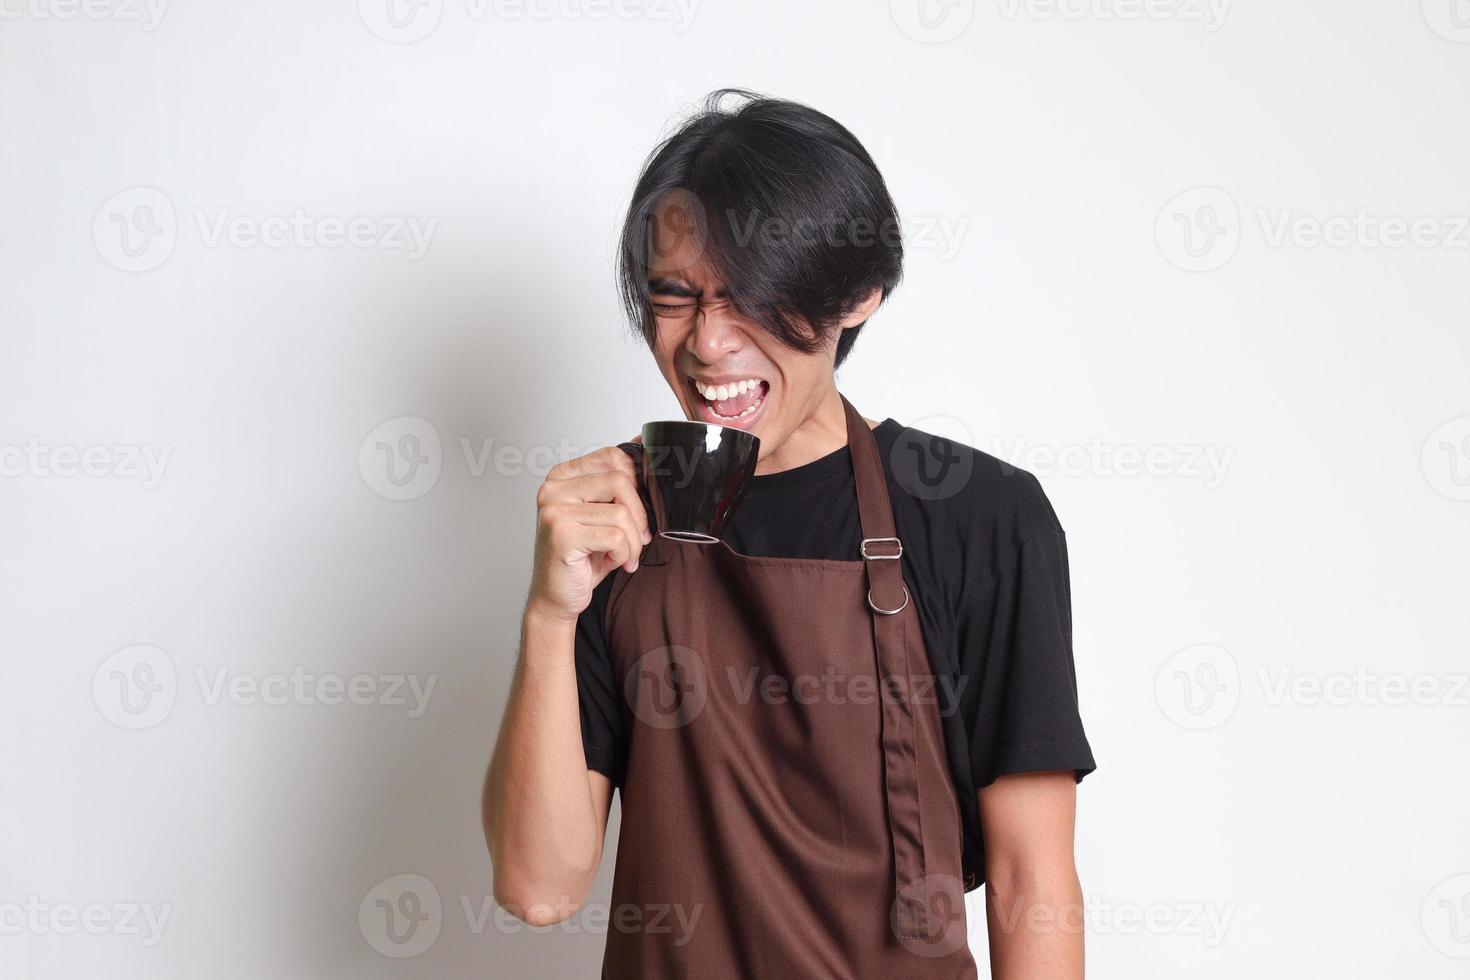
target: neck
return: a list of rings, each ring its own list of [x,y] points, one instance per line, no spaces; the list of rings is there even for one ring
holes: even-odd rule
[[[804,465],[838,450],[848,443],[845,410],[839,393],[834,385],[823,395],[816,410],[812,413],[774,450],[760,459],[755,470],[755,475],[768,475]]]

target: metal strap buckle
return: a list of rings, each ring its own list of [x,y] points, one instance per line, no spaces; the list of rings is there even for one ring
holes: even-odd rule
[[[900,558],[903,552],[902,541],[896,537],[880,537],[876,538],[863,539],[860,545],[860,553],[863,559],[870,560],[896,560]],[[870,554],[867,547],[873,543],[881,543],[883,542],[891,542],[898,546],[895,554]]]
[[[897,608],[886,608],[880,607],[874,602],[871,587],[868,591],[867,598],[868,603],[874,612],[884,615],[894,615],[904,610],[910,602],[910,595],[905,585],[903,591],[904,596],[903,601]]]

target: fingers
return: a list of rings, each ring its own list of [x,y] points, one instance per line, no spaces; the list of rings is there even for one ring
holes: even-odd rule
[[[566,561],[578,561],[589,557],[600,570],[622,565],[629,572],[635,571],[643,545],[651,540],[648,516],[638,489],[636,467],[627,453],[613,445],[554,466],[538,490],[536,503],[546,528],[551,532],[554,551]]]
[[[602,517],[578,513],[581,508],[593,507],[611,511],[623,510],[615,504],[574,506],[554,505],[543,512],[549,533],[551,553],[564,563],[571,565],[589,557],[596,563],[598,555],[606,558],[599,571],[620,565],[631,573],[636,570],[642,544],[626,517],[610,513]],[[599,524],[583,523],[579,516],[608,522]]]
[[[610,471],[603,471],[544,483],[537,493],[537,505],[541,508],[558,504],[611,503],[625,507],[640,538],[649,531],[647,514],[632,474]]]
[[[636,569],[638,556],[641,552],[641,544],[635,544],[624,528],[617,525],[595,526],[581,525],[580,530],[580,557],[599,553],[607,556],[609,566],[620,565],[630,572]]]
[[[617,559],[616,564],[624,564],[630,572],[636,569],[638,557],[644,544],[651,539],[646,530],[639,525],[627,508],[619,504],[595,503],[586,503],[578,505],[569,505],[568,516],[589,530],[596,527],[596,541],[600,543],[609,540],[603,529],[614,529],[623,536],[619,544],[626,544],[626,556]],[[593,550],[604,550],[599,547]],[[625,554],[620,550],[617,554]]]

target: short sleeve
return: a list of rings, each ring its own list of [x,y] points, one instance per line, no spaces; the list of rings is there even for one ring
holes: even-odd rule
[[[575,633],[575,663],[583,747],[588,769],[603,773],[617,786],[621,786],[626,763],[626,738],[617,682],[603,631],[603,620],[610,589],[616,575],[609,574],[594,589],[591,603],[578,617]]]
[[[1081,720],[1073,653],[1069,571],[1065,533],[1058,525],[1032,532],[1020,542],[999,547],[992,575],[981,594],[968,597],[962,652],[963,672],[979,686],[961,699],[969,741],[971,772],[975,788],[983,788],[1000,776],[1012,773],[1073,770],[1078,781],[1096,768]]]

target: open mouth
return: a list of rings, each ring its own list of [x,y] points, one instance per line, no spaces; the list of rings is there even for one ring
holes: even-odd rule
[[[691,386],[698,397],[707,421],[725,425],[743,425],[751,422],[764,403],[769,390],[769,383],[756,377],[715,384],[708,384],[689,377]]]

